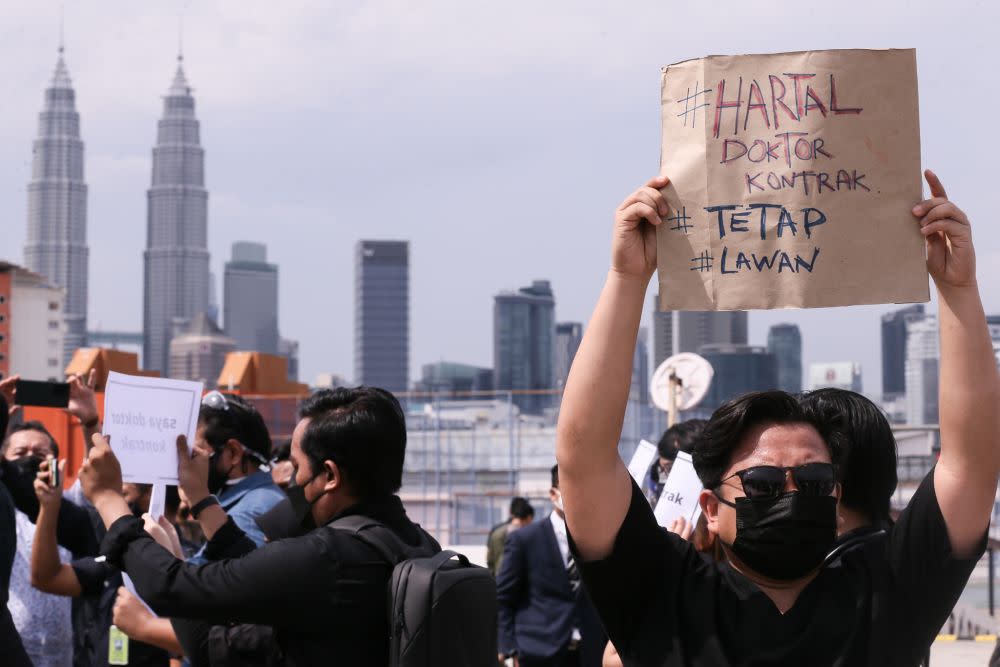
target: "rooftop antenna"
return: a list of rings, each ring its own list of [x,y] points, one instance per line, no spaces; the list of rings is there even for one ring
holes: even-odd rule
[[[59,43],[58,52],[61,57],[64,52],[64,28],[65,8],[65,4],[61,2],[60,5],[59,28]]]
[[[184,29],[183,20],[183,7],[182,7],[178,17],[178,54],[177,59],[179,64],[182,64],[183,60],[183,27]]]

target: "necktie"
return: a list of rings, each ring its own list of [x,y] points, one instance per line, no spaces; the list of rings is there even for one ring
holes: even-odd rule
[[[581,582],[580,574],[578,568],[572,555],[571,555],[566,566],[566,570],[570,586],[573,593],[576,594],[580,588]]]

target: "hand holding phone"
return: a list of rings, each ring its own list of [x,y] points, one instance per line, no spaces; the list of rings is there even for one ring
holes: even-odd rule
[[[17,405],[25,406],[54,407],[65,408],[69,405],[69,383],[34,381],[18,379],[15,384],[14,391],[14,399]]]

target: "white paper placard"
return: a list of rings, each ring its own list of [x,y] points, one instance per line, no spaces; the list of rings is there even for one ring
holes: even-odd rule
[[[161,483],[155,483],[152,488],[148,512],[155,521],[164,515],[165,510],[166,490],[166,485]]]
[[[658,449],[656,445],[645,440],[641,440],[632,457],[627,469],[636,482],[641,486],[644,480],[645,476],[654,460],[658,455]]]
[[[695,471],[690,454],[683,452],[678,452],[664,486],[654,511],[654,516],[661,527],[668,528],[674,520],[680,517],[686,518],[693,526],[700,516],[701,510],[699,502],[699,496],[703,486]]]
[[[120,462],[124,481],[135,483],[168,484],[176,485],[178,464],[176,450],[177,435],[186,435],[190,449],[193,444],[204,385],[199,382],[132,376],[110,372],[105,391],[104,434],[110,437],[110,444]]]

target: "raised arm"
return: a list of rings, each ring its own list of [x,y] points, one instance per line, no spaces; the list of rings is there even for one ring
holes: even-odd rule
[[[56,527],[61,501],[61,488],[50,486],[49,479],[48,462],[44,461],[41,465],[38,479],[33,484],[38,497],[40,508],[37,520],[32,548],[30,582],[33,587],[41,591],[52,594],[73,597],[80,596],[82,587],[74,570],[70,565],[61,563],[57,548]],[[63,461],[59,467],[65,466]]]
[[[69,403],[66,409],[67,413],[77,418],[80,424],[83,434],[86,451],[89,451],[92,445],[94,434],[100,433],[101,427],[95,393],[96,370],[91,369],[85,381],[81,375],[72,375],[67,378],[70,391]]]
[[[939,410],[941,453],[934,475],[934,487],[955,557],[971,557],[983,538],[989,523],[1000,473],[1000,380],[976,280],[976,263],[968,217],[950,201],[939,179],[929,170],[926,174],[932,197],[914,208],[914,215],[919,218],[922,232],[927,240],[928,269],[937,287],[939,302],[940,347]]]
[[[617,449],[623,424],[631,378],[633,356],[647,286],[656,266],[656,227],[669,210],[660,190],[668,184],[667,177],[657,177],[626,198],[616,212],[612,245],[611,268],[567,380],[559,416],[556,450],[560,473],[560,487],[565,503],[567,523],[580,554],[586,561],[601,558],[610,553],[616,536],[628,509],[631,496],[631,479]]]

